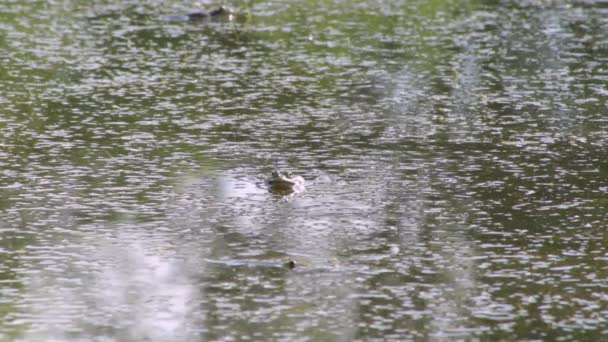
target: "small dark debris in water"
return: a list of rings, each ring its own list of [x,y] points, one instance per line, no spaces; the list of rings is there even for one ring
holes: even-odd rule
[[[291,260],[288,261],[284,263],[285,267],[290,268],[288,269],[293,269],[297,266],[296,265],[295,261]]]
[[[266,267],[281,268],[294,269],[296,266],[296,262],[291,259],[285,261],[251,260],[245,260],[225,259],[221,260],[205,259],[209,262],[212,263],[225,265],[231,267]]]
[[[229,15],[231,11],[222,6],[210,11],[206,11],[202,10],[191,12],[186,14],[163,16],[160,20],[167,21],[185,22],[192,21],[190,22],[200,21],[204,21],[208,19],[212,19],[221,17],[225,15]]]
[[[192,12],[188,14],[187,15],[190,20],[196,20],[205,18],[210,17],[216,17],[223,14],[229,12],[222,6],[218,8],[208,12],[204,11],[200,11]]]

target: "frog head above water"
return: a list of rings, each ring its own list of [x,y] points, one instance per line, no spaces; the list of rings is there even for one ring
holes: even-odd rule
[[[282,172],[275,169],[270,177],[267,182],[270,188],[271,192],[283,193],[287,193],[300,192],[304,190],[304,185],[305,181],[303,177],[294,175],[290,172]]]

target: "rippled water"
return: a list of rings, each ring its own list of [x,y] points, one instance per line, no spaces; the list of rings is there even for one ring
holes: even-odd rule
[[[491,339],[598,340],[608,336],[608,169],[606,101],[608,97],[608,7],[604,0],[547,1],[279,1],[230,3],[235,15],[199,21],[169,20],[193,9],[189,2],[152,0],[135,2],[107,1],[96,3],[66,0],[50,2],[11,1],[0,4],[0,335],[3,340],[243,340],[430,340]],[[308,179],[305,192],[284,197],[270,193],[263,182],[274,168],[288,169]]]

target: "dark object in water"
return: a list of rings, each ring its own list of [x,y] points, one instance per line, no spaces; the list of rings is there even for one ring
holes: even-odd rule
[[[296,262],[292,260],[290,260],[286,262],[285,261],[284,266],[290,269],[294,269],[296,266]]]
[[[295,269],[297,264],[293,259],[289,259],[285,261],[280,262],[268,260],[248,260],[226,259],[221,259],[217,260],[211,259],[206,259],[206,261],[210,263],[221,264],[232,267],[264,267],[281,268],[285,268],[291,270]]]
[[[201,21],[222,17],[230,14],[229,10],[222,6],[210,11],[203,11],[203,10],[191,12],[187,14],[173,15],[160,17],[162,21],[178,22]]]
[[[228,12],[222,5],[218,8],[208,12],[204,11],[200,11],[192,12],[188,14],[187,15],[190,20],[197,20],[209,17],[215,17],[228,13]]]

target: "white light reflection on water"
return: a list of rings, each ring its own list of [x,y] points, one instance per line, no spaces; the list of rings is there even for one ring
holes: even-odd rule
[[[130,229],[128,225],[111,226],[89,226],[86,232],[68,235],[48,247],[30,248],[28,255],[23,257],[25,265],[23,282],[27,285],[22,296],[21,304],[24,309],[16,323],[30,325],[23,337],[27,340],[69,339],[85,337],[92,333],[86,327],[105,327],[94,334],[100,338],[104,336],[111,339],[118,333],[133,340],[181,340],[190,338],[199,333],[201,316],[192,314],[196,307],[198,293],[188,272],[188,262],[181,258],[163,238],[142,230]],[[196,251],[188,251],[191,257],[196,258]],[[151,231],[156,226],[147,226]]]

